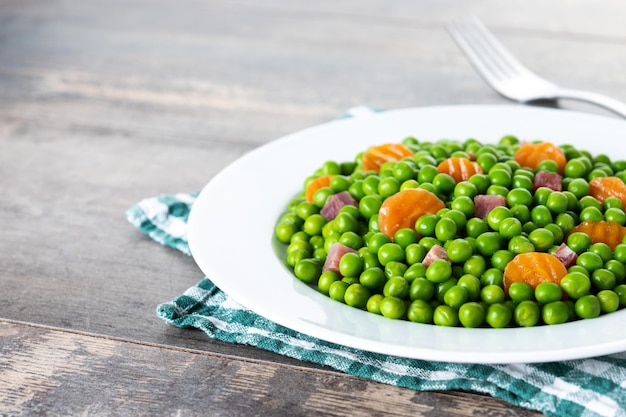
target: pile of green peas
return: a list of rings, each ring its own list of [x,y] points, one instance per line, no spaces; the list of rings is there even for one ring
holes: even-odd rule
[[[589,194],[589,181],[600,176],[616,176],[626,182],[626,160],[612,161],[607,155],[595,155],[570,145],[559,145],[567,160],[562,177],[562,191],[534,187],[534,176],[540,171],[558,172],[557,164],[547,158],[534,169],[520,166],[513,157],[521,145],[517,137],[507,134],[495,144],[484,144],[475,139],[428,142],[409,137],[402,141],[414,154],[410,157],[384,163],[379,172],[363,172],[360,166],[362,154],[347,162],[327,161],[304,182],[303,191],[290,201],[275,227],[275,236],[286,248],[281,256],[297,278],[338,302],[389,318],[445,326],[505,328],[556,324],[597,317],[626,307],[626,240],[612,249],[603,242],[593,243],[587,234],[571,230],[581,222],[603,220],[626,225],[626,214],[621,200],[611,197],[601,203]],[[577,253],[577,259],[559,283],[545,282],[534,287],[524,282],[515,282],[506,293],[503,284],[503,270],[517,254],[529,252],[553,253],[562,243]],[[378,212],[384,200],[406,188],[421,188],[435,193],[447,206],[434,214],[421,215],[413,228],[399,229],[392,238],[379,231]],[[438,171],[438,164],[449,157],[463,157],[475,160],[484,171],[458,183],[449,175]],[[359,206],[345,205],[332,221],[319,214],[329,195],[348,191]],[[495,208],[484,218],[475,217],[474,197],[483,194],[505,196],[506,205]],[[339,273],[322,268],[332,245],[338,242],[351,248],[339,261]],[[332,175],[329,186],[316,191],[310,203],[303,196],[308,182],[321,175]],[[434,245],[444,247],[448,259],[438,259],[426,266],[421,262]]]

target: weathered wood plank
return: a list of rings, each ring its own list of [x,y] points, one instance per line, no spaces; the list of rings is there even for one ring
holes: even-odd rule
[[[120,339],[0,320],[0,414],[5,415],[139,415],[231,416],[235,415],[276,416],[322,415],[329,416],[353,416],[398,415],[426,416],[443,415],[454,417],[476,415],[532,417],[539,414],[517,408],[487,396],[477,396],[459,392],[427,393],[398,388],[333,372],[253,360],[239,360],[230,356],[134,342]]]

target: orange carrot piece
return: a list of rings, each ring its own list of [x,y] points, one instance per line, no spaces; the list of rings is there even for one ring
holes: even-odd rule
[[[536,169],[540,162],[547,160],[553,160],[557,165],[559,174],[562,174],[567,161],[564,152],[557,146],[549,142],[543,142],[539,143],[527,143],[521,146],[514,155],[514,160],[518,162],[521,166]]]
[[[516,255],[506,266],[504,271],[503,280],[505,291],[508,296],[508,290],[511,284],[515,282],[525,282],[529,284],[534,288],[539,284],[543,282],[553,282],[559,284],[561,279],[567,274],[567,269],[560,260],[551,254],[540,252],[529,252]]]
[[[621,243],[626,235],[626,227],[623,226],[616,222],[602,221],[584,221],[572,229],[570,233],[577,232],[581,232],[587,234],[591,239],[592,243],[605,243],[613,250],[617,245]]]
[[[447,174],[453,177],[456,182],[466,181],[472,176],[476,174],[482,174],[483,171],[479,164],[466,158],[458,157],[450,157],[441,162],[438,166],[438,172]]]
[[[589,194],[601,202],[603,202],[609,197],[615,197],[621,200],[625,208],[626,206],[626,185],[619,177],[599,177],[592,179],[589,183]]]
[[[380,230],[392,239],[397,230],[404,228],[414,228],[418,218],[425,214],[434,214],[441,209],[445,208],[445,204],[433,193],[424,189],[414,188],[407,188],[387,198],[383,203],[379,211],[378,220]]]
[[[400,143],[388,143],[385,144],[374,146],[365,151],[362,157],[362,168],[364,172],[371,171],[379,172],[380,168],[385,162],[392,161],[398,161],[405,157],[412,156],[413,152],[406,146]]]
[[[331,179],[334,175],[323,175],[313,179],[307,183],[305,191],[305,197],[308,202],[313,203],[313,196],[315,192],[324,187],[328,187]]]

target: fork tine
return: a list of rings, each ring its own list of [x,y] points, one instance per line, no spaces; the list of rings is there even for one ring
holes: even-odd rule
[[[495,82],[513,74],[518,74],[528,70],[499,42],[480,20],[475,17],[471,17],[462,21],[454,22],[448,26],[449,31],[452,36],[471,61],[490,83]]]

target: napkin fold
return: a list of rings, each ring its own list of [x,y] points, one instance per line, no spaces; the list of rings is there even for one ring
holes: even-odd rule
[[[418,360],[368,352],[323,341],[292,330],[271,321],[245,308],[214,285],[207,276],[182,294],[156,308],[157,316],[174,326],[196,328],[205,332],[209,337],[232,343],[246,344],[294,358],[327,366],[345,373],[383,383],[418,390],[463,390],[487,394],[524,408],[541,412],[548,416],[561,417],[581,416],[586,417],[626,417],[626,352],[581,360],[531,364],[464,364]],[[198,193],[179,193],[171,195],[162,195],[142,200],[127,211],[126,215],[130,223],[159,243],[190,255],[186,237],[187,218]]]

